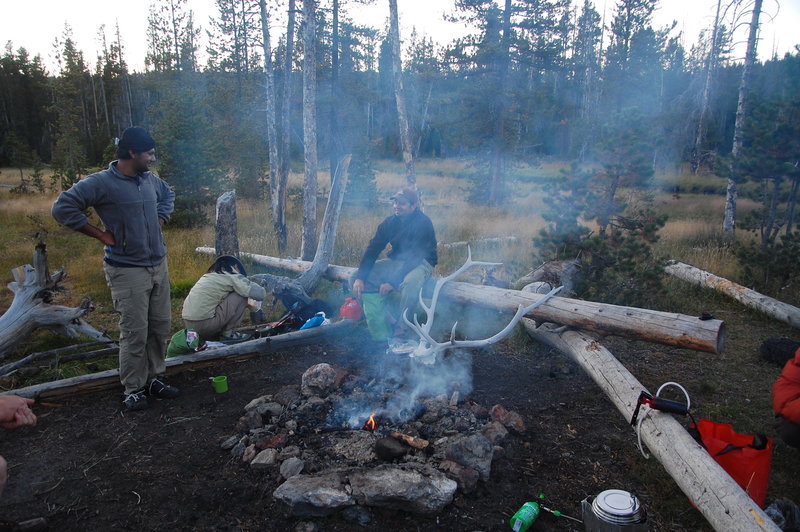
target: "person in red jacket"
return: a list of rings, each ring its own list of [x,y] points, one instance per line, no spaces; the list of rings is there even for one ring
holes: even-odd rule
[[[773,408],[775,413],[775,428],[781,438],[789,445],[796,448],[800,448],[800,348],[795,353],[794,357],[788,360],[781,374],[772,387]]]

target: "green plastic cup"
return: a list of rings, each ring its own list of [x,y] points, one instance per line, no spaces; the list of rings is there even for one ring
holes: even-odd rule
[[[227,376],[217,376],[210,378],[212,384],[216,393],[224,393],[228,391],[228,387]]]

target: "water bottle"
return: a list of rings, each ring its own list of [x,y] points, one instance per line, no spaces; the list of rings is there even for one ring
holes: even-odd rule
[[[533,523],[538,517],[540,512],[540,508],[538,502],[526,502],[510,519],[509,524],[514,532],[525,532]]]

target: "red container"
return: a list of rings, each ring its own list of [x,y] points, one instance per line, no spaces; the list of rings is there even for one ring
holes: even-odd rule
[[[697,425],[703,444],[709,453],[714,459],[760,507],[764,507],[771,464],[772,446],[772,440],[765,437],[766,445],[761,449],[753,448],[754,436],[736,433],[731,424],[722,424],[701,418]]]
[[[360,320],[363,316],[363,311],[361,306],[359,302],[355,298],[348,297],[343,304],[340,309],[340,316],[344,319]]]

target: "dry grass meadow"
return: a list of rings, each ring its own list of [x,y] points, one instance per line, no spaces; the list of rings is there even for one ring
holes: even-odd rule
[[[469,181],[461,177],[471,171],[467,163],[458,160],[438,161],[419,161],[416,166],[426,212],[433,220],[440,243],[470,241],[474,259],[504,263],[497,275],[513,281],[535,267],[531,240],[545,224],[541,216],[542,200],[537,181],[559,178],[559,166],[552,165],[516,170],[514,185],[515,199],[501,208],[476,207],[467,203]],[[0,245],[4,251],[0,267],[9,282],[11,268],[31,262],[36,234],[45,233],[51,270],[64,267],[68,275],[61,303],[74,306],[86,297],[97,305],[89,320],[99,329],[115,330],[115,320],[101,268],[102,248],[98,242],[57,225],[48,213],[57,193],[18,195],[10,190],[20,182],[18,169],[0,169]],[[660,193],[655,196],[655,208],[670,215],[656,248],[659,256],[680,260],[733,280],[737,279],[738,267],[729,245],[720,238],[721,215],[724,198],[720,196]],[[379,162],[376,178],[381,205],[372,211],[345,205],[340,219],[333,262],[341,265],[356,266],[366,243],[381,219],[390,213],[388,197],[404,183],[401,163]],[[173,293],[174,316],[178,324],[182,297],[210,263],[209,257],[194,252],[197,246],[214,246],[213,209],[210,205],[207,214],[210,224],[189,229],[165,228]],[[239,199],[237,203],[240,250],[258,254],[277,255],[266,201]],[[289,256],[298,256],[300,246],[300,197],[289,198],[287,209],[289,228]],[[440,248],[439,273],[447,273],[461,264],[466,256],[466,248],[462,247]],[[39,333],[20,347],[20,354],[56,346],[62,341],[48,333]],[[714,177],[661,176],[662,188],[668,190],[673,182],[685,189],[698,188],[691,180],[723,182]],[[294,172],[290,177],[290,190],[302,187],[302,172]],[[14,295],[5,289],[0,295],[0,310],[5,310]],[[481,239],[514,236],[516,240],[503,243],[480,243]],[[682,311],[671,307],[683,298],[675,297],[663,302],[664,310]],[[320,191],[327,193],[327,173],[320,173]],[[751,201],[739,200],[740,213],[754,207]],[[678,292],[689,290],[676,281],[669,281]],[[320,196],[318,218],[324,212],[325,198]]]

